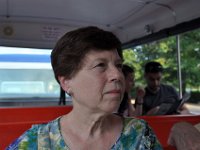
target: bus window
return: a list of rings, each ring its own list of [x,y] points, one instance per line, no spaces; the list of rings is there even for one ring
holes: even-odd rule
[[[42,81],[3,81],[1,84],[1,92],[6,94],[7,93],[17,93],[15,94],[20,93],[30,94],[32,93],[41,94],[45,93],[45,91],[44,82]]]
[[[58,105],[59,98],[60,94],[60,87],[56,80],[55,80],[50,61],[50,56],[51,50],[34,49],[10,47],[0,47],[0,100],[1,106],[7,106],[8,102],[11,105],[18,102],[18,105]],[[70,101],[69,95],[66,95],[68,100]]]
[[[179,82],[177,60],[177,55],[176,36],[170,36],[170,37],[149,43],[137,46],[124,50],[123,55],[124,55],[125,63],[129,64],[136,69],[135,79],[136,77],[136,85],[146,85],[143,77],[144,66],[146,62],[151,61],[157,61],[161,63],[165,69],[164,70],[162,82],[174,86],[179,92]],[[182,86],[182,95],[187,96],[186,105],[192,113],[196,114],[200,114],[200,80],[199,76],[200,70],[200,61],[199,63],[200,55],[200,45],[199,41],[200,37],[200,28],[192,31],[180,34],[180,46],[181,64]],[[133,93],[134,96],[134,90]]]

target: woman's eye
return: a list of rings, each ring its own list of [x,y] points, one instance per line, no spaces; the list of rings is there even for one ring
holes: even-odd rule
[[[106,65],[104,63],[100,63],[95,66],[96,67],[105,67]]]
[[[116,67],[120,69],[122,69],[122,64],[117,64]]]

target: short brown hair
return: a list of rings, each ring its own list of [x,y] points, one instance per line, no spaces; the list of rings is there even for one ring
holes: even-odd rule
[[[97,51],[109,51],[115,49],[117,49],[118,54],[122,59],[121,43],[119,39],[111,32],[100,29],[99,28],[90,26],[91,27],[86,27],[77,29],[69,32],[67,33],[59,39],[56,45],[51,54],[51,62],[56,80],[58,81],[58,76],[64,76],[68,78],[70,78],[73,76],[80,70],[83,59],[85,56],[91,49]]]

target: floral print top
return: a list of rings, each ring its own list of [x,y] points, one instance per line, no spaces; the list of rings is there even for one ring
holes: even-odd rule
[[[38,150],[36,149],[43,150],[70,150],[70,149],[66,144],[61,134],[60,127],[60,118],[58,118],[46,124],[42,124],[34,125],[22,135],[11,144],[7,148],[7,150]],[[145,121],[140,119],[132,118],[124,118],[123,122],[124,124],[122,132],[120,136],[114,145],[112,146],[111,150],[162,150],[162,148],[157,138],[151,129]]]

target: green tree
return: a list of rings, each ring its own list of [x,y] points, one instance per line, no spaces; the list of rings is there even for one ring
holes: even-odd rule
[[[182,70],[183,80],[185,84],[185,87],[199,87],[200,80],[199,76],[200,70],[200,41],[199,43],[200,35],[200,29],[194,31],[185,33],[181,35],[181,54]]]
[[[176,37],[172,36],[161,40],[127,49],[123,51],[124,60],[124,64],[125,63],[135,68],[136,75],[136,83],[144,83],[143,76],[143,72],[145,63],[149,61],[157,61],[161,63],[165,69],[163,76],[163,78],[164,82],[172,85],[178,88],[177,64],[177,56]],[[182,78],[183,84],[183,91],[185,91],[187,87],[195,88],[199,88],[200,79],[198,76],[200,72],[200,41],[199,43],[200,35],[200,29],[189,32],[180,35],[181,59]]]

